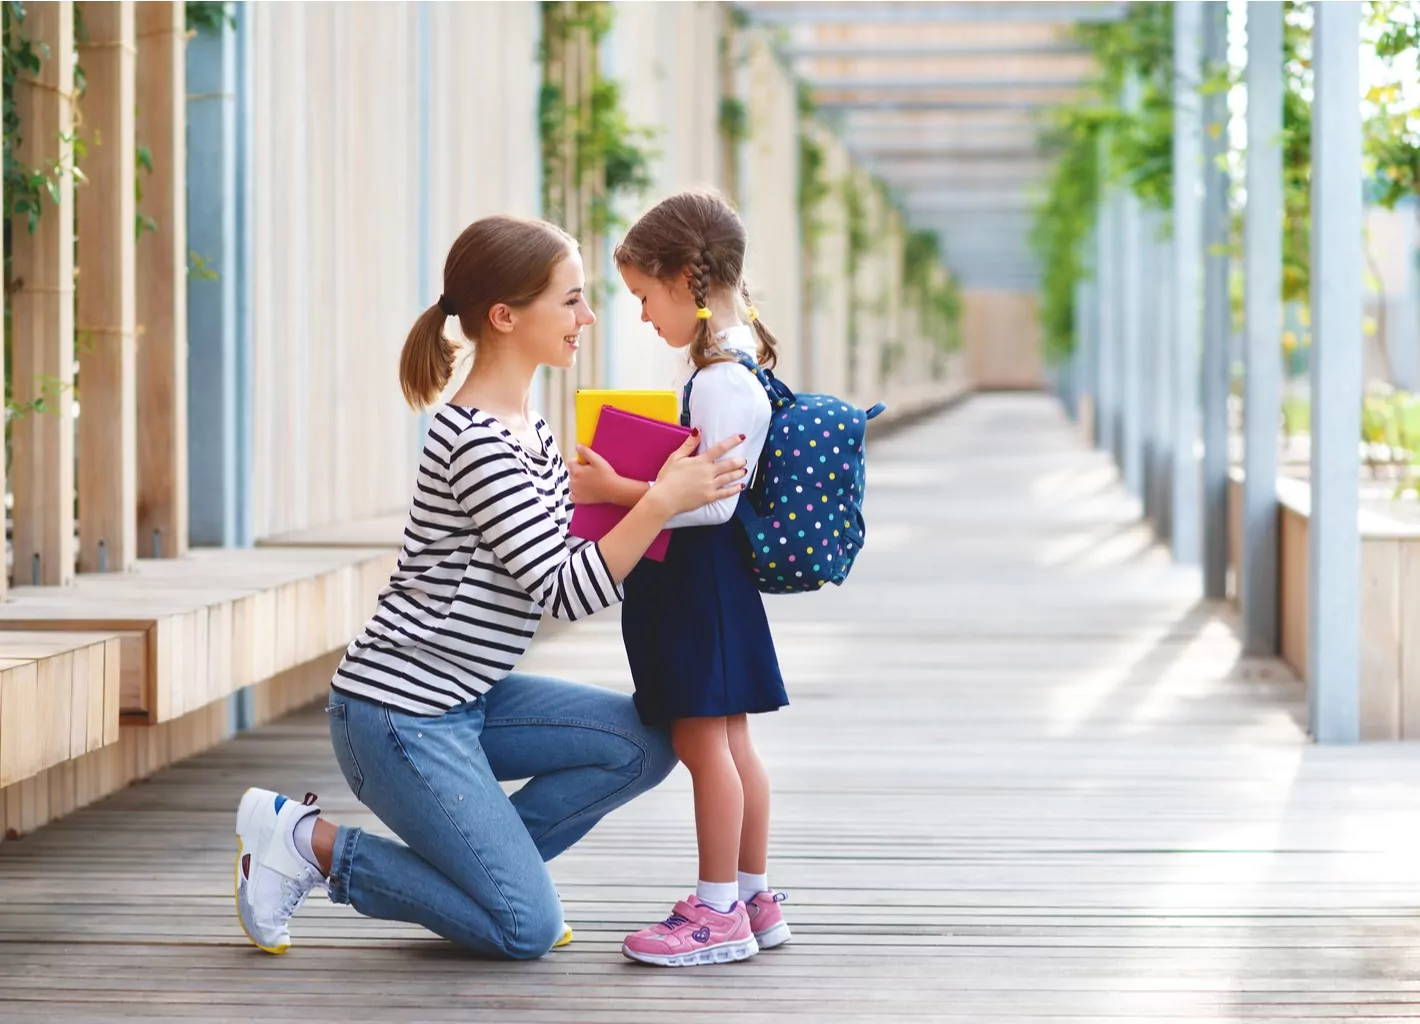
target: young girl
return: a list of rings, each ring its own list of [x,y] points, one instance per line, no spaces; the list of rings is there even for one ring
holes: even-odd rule
[[[748,714],[773,711],[788,703],[760,593],[756,590],[735,510],[741,494],[672,518],[667,525],[675,530],[664,563],[644,559],[626,579],[622,626],[640,717],[647,724],[670,723],[675,751],[692,775],[700,876],[693,896],[679,903],[664,921],[627,937],[622,952],[632,959],[665,967],[740,960],[788,940],[790,932],[766,878],[770,783],[749,736]],[[736,360],[741,353],[772,367],[776,343],[751,306],[742,279],[746,240],[743,224],[730,205],[710,192],[685,192],[661,202],[634,225],[613,254],[622,279],[641,304],[642,316],[672,348],[685,350],[694,373],[689,403],[690,423],[704,436],[745,435],[743,444],[731,452],[756,467],[768,433],[772,406],[756,375]],[[580,448],[589,465],[573,467],[573,500],[634,505],[652,487],[617,476],[594,452]]]
[[[613,691],[521,673],[516,669],[544,614],[575,621],[618,602],[621,582],[672,516],[740,493],[744,463],[726,453],[743,438],[703,438],[699,457],[692,439],[667,461],[650,493],[596,545],[568,541],[568,473],[547,425],[529,406],[529,388],[540,367],[571,367],[583,328],[595,321],[585,299],[582,263],[573,239],[546,222],[499,216],[476,221],[453,243],[444,268],[443,293],[410,330],[400,362],[400,383],[412,406],[427,407],[440,398],[450,378],[457,349],[443,332],[452,317],[475,347],[472,367],[460,388],[431,417],[397,567],[363,631],[349,646],[332,683],[328,717],[334,753],[354,796],[403,842],[327,820],[316,804],[253,787],[238,806],[235,893],[241,926],[254,944],[273,954],[287,951],[290,920],[316,886],[371,918],[417,923],[478,953],[522,959],[540,956],[571,937],[545,863],[579,840],[602,816],[659,782],[675,764],[664,731],[642,725],[629,699]],[[510,799],[498,783],[530,778]],[[289,775],[275,765],[265,765],[262,776]]]

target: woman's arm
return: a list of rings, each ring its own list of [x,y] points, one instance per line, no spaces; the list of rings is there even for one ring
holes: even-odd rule
[[[697,380],[691,396],[691,422],[705,437],[731,437],[737,434],[744,440],[729,449],[726,457],[758,462],[767,434],[771,411],[760,383],[736,364],[725,364],[703,372]],[[572,499],[575,504],[611,503],[631,509],[653,489],[652,483],[619,476],[602,457],[586,446],[578,446],[577,451],[584,461],[570,466]],[[663,528],[721,524],[733,517],[738,500],[737,493],[672,517]]]
[[[655,499],[643,501],[597,544],[570,551],[561,527],[541,499],[532,478],[510,443],[491,424],[472,422],[454,438],[448,461],[448,481],[457,501],[496,556],[530,598],[556,618],[572,621],[610,606],[621,599],[617,587],[642,556],[672,514],[740,490],[743,462],[713,462],[739,439],[728,439],[701,456],[690,457],[698,438],[690,440],[663,467]]]

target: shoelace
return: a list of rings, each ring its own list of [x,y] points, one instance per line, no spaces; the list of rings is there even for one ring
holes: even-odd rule
[[[326,883],[312,872],[298,879],[285,879],[282,883],[282,895],[281,912],[284,918],[289,920],[303,905],[312,890],[319,888],[326,888]]]
[[[674,913],[662,922],[663,926],[669,929],[673,929],[678,926],[684,924],[689,923],[687,918],[677,913]]]

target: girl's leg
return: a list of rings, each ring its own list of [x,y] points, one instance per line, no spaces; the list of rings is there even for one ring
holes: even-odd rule
[[[738,855],[738,870],[744,874],[762,876],[766,874],[770,815],[770,785],[767,772],[751,740],[747,716],[741,713],[726,720],[729,749],[742,786],[744,807]]]
[[[699,860],[699,877],[701,882],[735,884],[740,842],[740,826],[744,813],[744,794],[730,749],[726,718],[691,718],[676,720],[672,725],[672,740],[677,754],[692,775]]]
[[[738,894],[748,913],[751,929],[761,950],[783,945],[792,937],[779,905],[785,896],[770,889],[767,877],[767,861],[770,814],[770,786],[767,772],[750,738],[748,715],[737,715],[728,720],[728,733],[730,749],[740,777],[744,794],[744,812],[739,853]]]
[[[759,950],[747,908],[737,902],[736,868],[745,800],[730,748],[725,717],[675,720],[671,732],[675,750],[692,775],[699,856],[699,878],[695,900],[680,901],[665,921],[627,936],[622,947],[623,955],[640,962],[669,967],[732,962],[755,955]]]

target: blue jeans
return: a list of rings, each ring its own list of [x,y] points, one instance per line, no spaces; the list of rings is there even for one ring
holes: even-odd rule
[[[402,840],[403,844],[350,827],[339,827],[332,858],[329,896],[369,917],[415,923],[479,953],[522,959],[542,956],[561,935],[563,920],[559,898],[544,864],[584,836],[601,817],[662,781],[677,763],[667,731],[643,726],[629,696],[597,687],[514,673],[496,684],[487,695],[436,717],[420,717],[332,691],[327,715],[336,758],[355,796]],[[499,780],[531,779],[509,799],[498,784]]]

